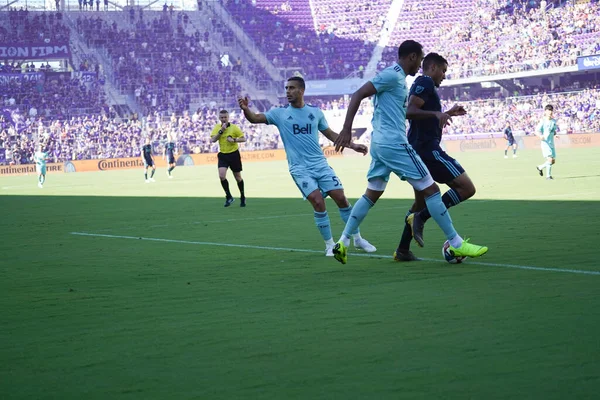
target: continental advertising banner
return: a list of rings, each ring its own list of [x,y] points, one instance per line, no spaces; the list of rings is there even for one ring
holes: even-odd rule
[[[140,169],[144,167],[144,161],[139,157],[135,158],[102,159],[70,161],[63,164],[53,163],[47,164],[48,173],[103,171],[131,169]],[[442,146],[448,153],[490,151],[502,151],[506,145],[506,140],[496,138],[483,139],[442,140]],[[556,148],[575,148],[600,146],[600,134],[573,134],[569,135],[559,135],[555,140]],[[283,149],[247,152],[241,152],[242,162],[259,162],[285,160],[286,156]],[[184,154],[179,156],[176,161],[178,166],[209,165],[216,165],[218,160],[217,153],[204,153],[202,154]],[[25,165],[0,166],[0,176],[36,174],[35,165]],[[540,148],[540,139],[536,136],[519,136],[515,138],[520,149],[535,149]],[[346,156],[350,157],[359,154],[348,150],[344,154],[336,152],[332,146],[322,150],[327,158]],[[157,167],[166,167],[168,163],[159,156],[155,160]]]
[[[18,175],[37,174],[35,164],[27,164],[25,165],[20,165],[0,166],[0,176]],[[64,164],[60,163],[50,163],[46,164],[47,173],[60,173],[64,172]]]

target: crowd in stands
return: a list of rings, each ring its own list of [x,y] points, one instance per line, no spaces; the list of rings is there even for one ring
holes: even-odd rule
[[[129,157],[141,156],[141,147],[147,137],[151,138],[155,155],[162,155],[168,134],[176,138],[178,152],[182,154],[218,152],[218,144],[210,142],[210,135],[215,124],[219,122],[217,108],[201,108],[191,115],[186,112],[180,115],[162,116],[157,112],[149,114],[146,118],[140,119],[121,120],[105,113],[89,116],[73,117],[65,120],[39,119],[30,118],[27,122],[13,124],[15,114],[6,111],[0,118],[0,164],[12,163],[17,164],[31,163],[35,143],[42,143],[49,154],[51,162],[62,162],[72,160]],[[281,143],[277,129],[248,123],[239,110],[230,111],[231,121],[240,126],[247,140],[241,147],[248,151],[280,148]]]
[[[458,22],[439,25],[432,30],[432,35],[437,38],[435,42],[426,48],[426,52],[435,51],[445,56],[449,60],[448,78],[461,78],[575,65],[578,56],[600,53],[600,3],[596,2],[548,1],[542,0],[518,1],[476,0],[472,13],[465,13]],[[388,63],[395,62],[397,47],[388,47],[385,53],[384,60]]]
[[[50,12],[31,15],[27,9],[21,8],[12,10],[1,14],[0,25],[0,43],[9,43],[14,44],[33,43],[37,44],[44,43],[65,43],[69,41],[70,31],[68,27],[62,22],[63,18],[63,14]]]
[[[179,153],[197,153],[218,152],[218,144],[210,142],[210,134],[218,119],[218,108],[203,107],[191,115],[186,112],[180,115],[162,116],[157,111],[142,119],[121,120],[104,112],[95,116],[78,117],[62,120],[32,118],[15,126],[10,122],[19,119],[12,115],[0,116],[0,162],[30,163],[35,143],[43,142],[53,161],[58,162],[73,160],[140,156],[140,149],[146,137],[151,137],[155,154],[162,154],[168,133],[175,135]],[[531,135],[543,114],[543,106],[553,103],[561,134],[588,132],[600,132],[600,89],[586,89],[575,92],[547,94],[461,102],[469,112],[466,116],[454,118],[451,126],[445,129],[444,134],[457,138],[473,134],[498,135],[509,121],[515,134]],[[248,141],[240,147],[248,151],[281,148],[282,144],[277,130],[271,126],[250,124],[243,117],[240,110],[230,110],[231,122],[239,124]],[[348,103],[348,97],[331,100],[307,99],[309,103],[322,107],[328,115],[343,116]],[[370,115],[373,110],[370,101],[363,101],[359,114]],[[446,101],[443,109],[451,107],[454,102]],[[320,143],[325,146],[330,144],[323,136]],[[368,143],[368,137],[363,137],[360,141]],[[2,149],[5,149],[6,156],[2,158]]]
[[[98,17],[79,17],[76,22],[78,32],[83,35],[89,46],[103,48],[110,59],[116,85],[126,92],[134,92],[138,103],[142,105],[144,114],[156,111],[181,113],[189,108],[190,104],[202,97],[217,99],[227,99],[241,92],[241,87],[235,78],[232,65],[226,66],[221,63],[217,52],[213,51],[209,40],[211,33],[208,29],[203,33],[197,30],[191,35],[186,34],[187,17],[174,18],[171,13],[163,12],[158,17],[146,18],[141,14],[134,22],[134,27],[120,29],[115,21],[111,24]]]

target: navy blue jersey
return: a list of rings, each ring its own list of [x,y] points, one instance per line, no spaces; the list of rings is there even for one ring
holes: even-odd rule
[[[438,148],[441,140],[442,130],[439,125],[439,120],[434,117],[426,119],[418,120],[410,120],[410,126],[408,136],[409,142],[417,152],[424,150],[432,150]],[[409,96],[416,96],[422,99],[424,102],[422,109],[426,111],[435,111],[440,112],[442,109],[441,102],[434,83],[430,77],[426,76],[418,76],[414,82],[409,92]]]
[[[174,153],[175,147],[175,143],[173,142],[168,142],[166,147],[167,151],[168,154],[171,155]]]
[[[146,145],[144,145],[142,149],[143,151],[143,155],[146,160],[150,160],[152,159],[151,154],[152,156],[152,145],[148,144]]]
[[[509,127],[507,127],[504,131],[505,136],[508,141],[514,141],[514,137],[512,131],[513,130]]]

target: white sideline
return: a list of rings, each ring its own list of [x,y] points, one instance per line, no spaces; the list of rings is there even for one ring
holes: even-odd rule
[[[323,254],[323,251],[312,250],[308,249],[299,249],[276,247],[236,244],[193,241],[169,239],[140,237],[117,235],[95,233],[77,232],[70,232],[71,235],[94,237],[112,238],[119,239],[129,239],[170,243],[204,245],[209,246],[232,247],[276,251],[299,252],[304,253]],[[489,263],[470,260],[467,265],[477,265],[491,267],[509,268],[516,269],[542,271],[567,273],[589,275],[595,275],[600,276],[600,271],[592,271],[572,269],[542,267],[495,263]],[[391,259],[393,256],[359,253],[349,253],[353,256],[373,258],[380,258]],[[422,258],[422,260],[444,263],[443,260],[436,259]]]

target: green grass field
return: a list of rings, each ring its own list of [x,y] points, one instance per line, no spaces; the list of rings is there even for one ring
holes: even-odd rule
[[[43,190],[36,187],[36,176],[0,177],[0,293],[0,399],[596,399],[600,388],[600,264],[595,250],[600,240],[600,149],[561,149],[552,182],[539,178],[533,167],[542,160],[538,151],[522,151],[517,159],[503,159],[500,152],[461,154],[460,159],[479,189],[475,198],[450,210],[459,233],[491,248],[485,257],[454,266],[441,261],[442,234],[431,220],[426,227],[426,248],[413,250],[429,261],[396,264],[391,258],[401,232],[403,216],[411,203],[412,188],[396,179],[361,227],[363,235],[379,248],[374,256],[352,254],[346,266],[323,256],[323,246],[308,203],[302,200],[283,162],[245,164],[248,207],[240,209],[238,201],[226,210],[215,167],[182,167],[175,170],[171,181],[159,170],[154,184],[144,184],[141,170],[50,175]],[[363,193],[369,156],[330,160],[353,200]],[[343,225],[332,201],[327,200],[336,240]]]

